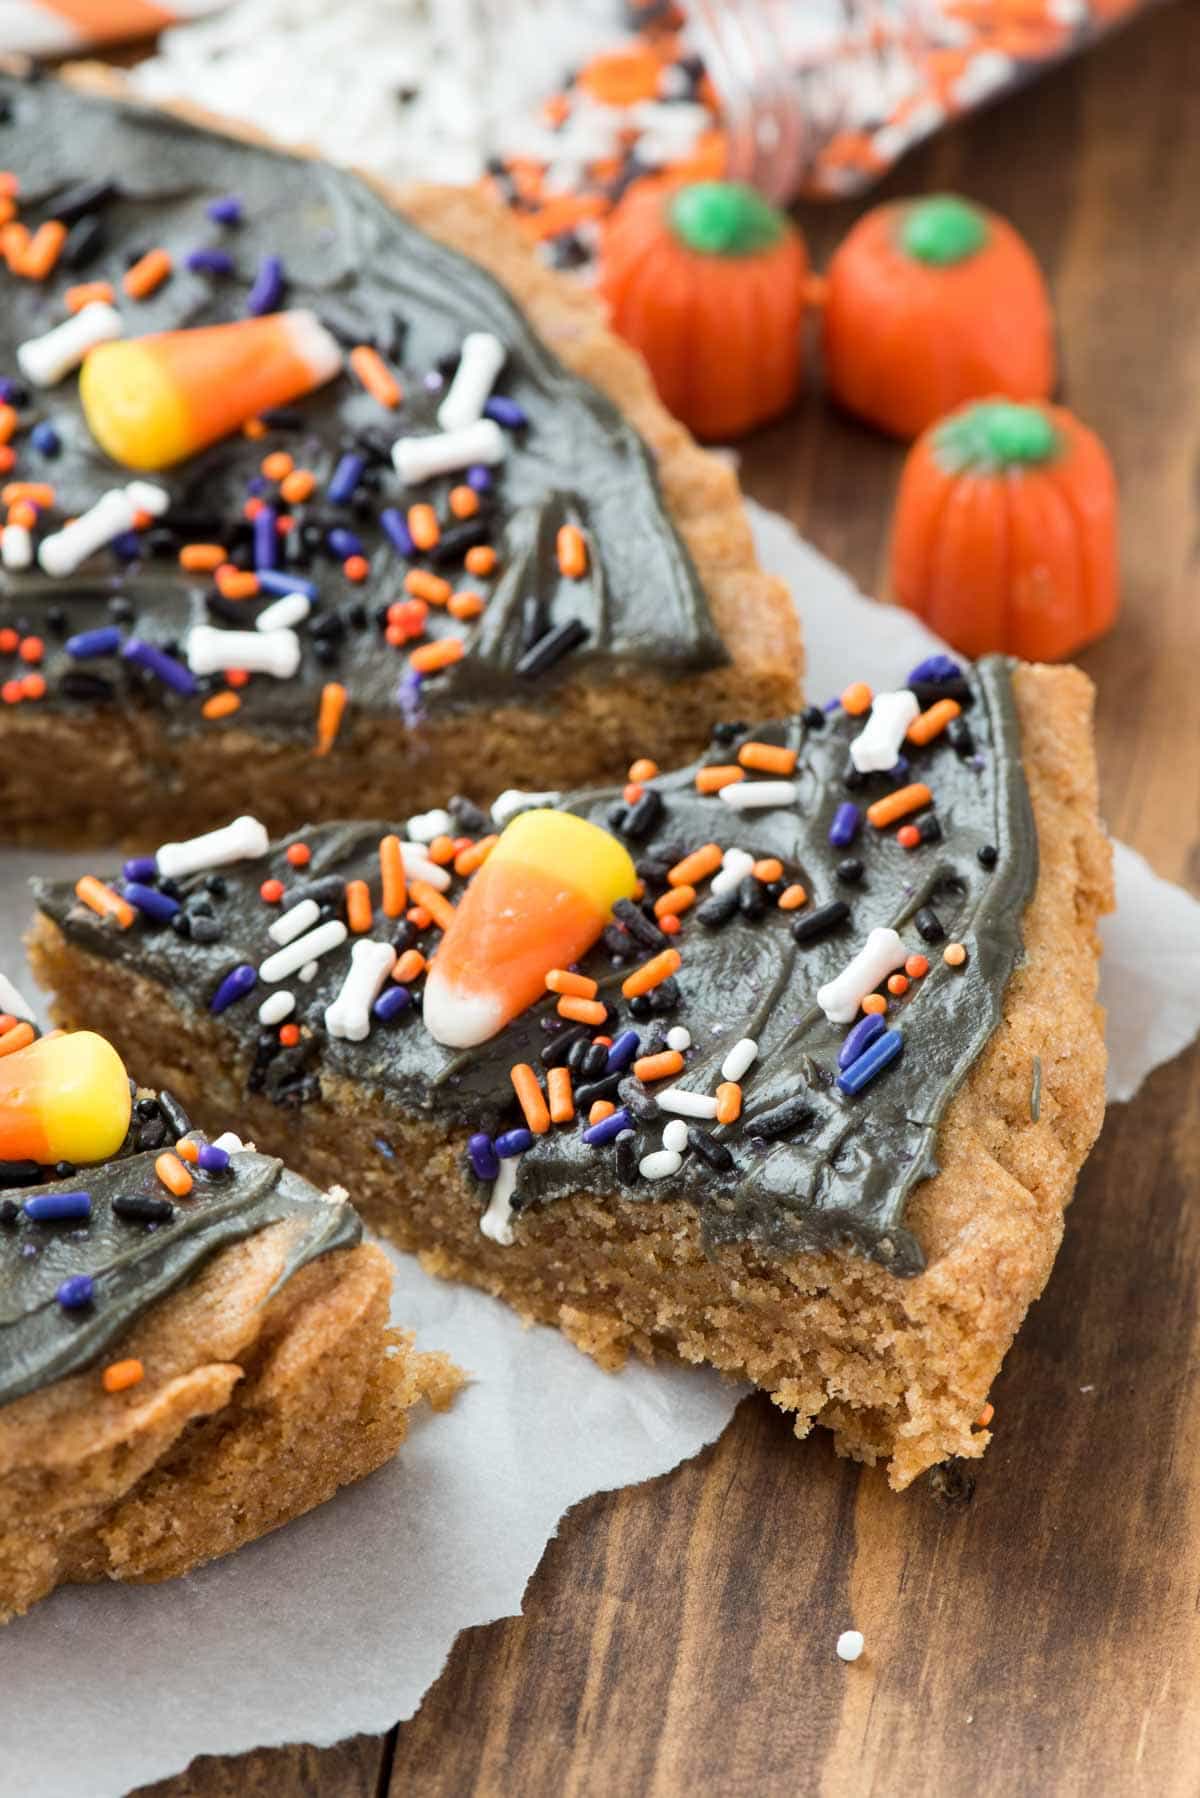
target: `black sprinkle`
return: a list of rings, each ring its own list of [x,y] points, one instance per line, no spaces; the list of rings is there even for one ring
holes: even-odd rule
[[[0,1162],[0,1187],[17,1187],[38,1183],[40,1171],[39,1164],[31,1160],[19,1160],[17,1161]]]
[[[589,634],[588,628],[579,619],[571,619],[551,629],[519,658],[515,666],[517,676],[530,677],[541,675],[585,641]]]
[[[853,857],[848,857],[837,863],[835,871],[838,879],[851,884],[861,881],[864,873],[864,864],[860,859]]]
[[[0,1200],[0,1225],[11,1227],[18,1222],[20,1215],[20,1207],[11,1199]]]
[[[621,899],[616,902],[613,908],[614,915],[632,937],[645,948],[659,951],[669,945],[669,938],[643,910],[631,900]]]
[[[914,921],[919,934],[926,942],[937,943],[945,937],[945,929],[939,917],[930,907],[924,906],[917,911]]]
[[[733,1167],[734,1159],[728,1147],[709,1133],[696,1126],[689,1126],[687,1133],[688,1144],[706,1163],[716,1171],[727,1171]]]
[[[585,1058],[591,1046],[590,1035],[586,1034],[573,1042],[565,1058],[566,1064],[574,1074],[581,1072]]]
[[[176,1140],[186,1136],[192,1128],[191,1120],[182,1105],[168,1089],[162,1089],[158,1095],[160,1109]]]
[[[809,705],[802,714],[802,719],[809,730],[823,730],[826,723],[826,714],[819,705]]]
[[[668,976],[646,995],[651,1014],[664,1014],[675,1011],[682,1001],[682,994],[677,982],[672,976]]]
[[[639,1178],[639,1159],[635,1132],[631,1130],[624,1130],[617,1136],[615,1144],[615,1162],[617,1178],[622,1185],[633,1186]]]
[[[923,710],[940,700],[951,697],[965,706],[973,703],[974,697],[966,681],[959,676],[943,682],[911,682],[907,684]]]
[[[724,927],[738,914],[739,905],[737,892],[728,892],[711,896],[698,907],[694,914],[696,920],[705,928],[712,930]]]
[[[592,1104],[599,1100],[613,1100],[617,1097],[625,1075],[619,1071],[599,1079],[595,1079],[580,1085],[575,1092],[575,1100],[577,1111],[582,1115],[586,1115]]]
[[[340,877],[329,876],[297,885],[285,892],[281,904],[283,910],[287,912],[306,899],[313,899],[318,905],[331,904],[339,916],[345,902],[345,882]]]
[[[82,218],[99,210],[117,194],[117,184],[111,177],[104,177],[74,186],[49,203],[49,215],[67,225],[73,224]]]
[[[952,719],[946,728],[946,739],[958,755],[964,758],[974,753],[976,745],[974,736],[966,719],[959,717]]]
[[[168,1139],[167,1125],[161,1117],[147,1121],[138,1132],[136,1138],[136,1147],[139,1152],[151,1151],[162,1148]]]
[[[490,833],[492,827],[489,817],[470,799],[460,794],[450,798],[447,808],[458,823],[463,834],[481,837]]]
[[[747,1127],[750,1135],[772,1140],[801,1129],[811,1123],[815,1114],[811,1105],[805,1096],[797,1096],[785,1101],[749,1121]]]
[[[623,1078],[618,1088],[618,1096],[623,1106],[639,1121],[649,1121],[655,1119],[659,1114],[658,1104],[635,1075]]]
[[[132,1222],[168,1222],[175,1216],[175,1207],[170,1201],[156,1197],[132,1194],[118,1196],[113,1199],[111,1208],[115,1217]]]
[[[433,567],[445,567],[461,561],[469,549],[489,542],[493,529],[491,522],[486,515],[479,515],[442,532],[438,542],[428,554],[428,559]]]
[[[59,680],[58,691],[62,697],[90,704],[111,702],[115,698],[116,690],[114,683],[103,676],[80,670],[67,670]]]
[[[60,259],[63,265],[74,270],[79,270],[90,264],[107,247],[108,233],[102,219],[92,214],[83,218],[71,228],[64,243]]]
[[[661,796],[655,789],[647,788],[636,802],[627,808],[621,829],[624,835],[634,841],[644,840],[653,833],[662,817],[664,808]]]
[[[549,616],[545,601],[540,595],[535,593],[524,596],[521,608],[521,644],[523,652],[528,652],[542,640],[549,630]]]
[[[999,858],[999,853],[996,846],[987,843],[977,850],[977,859],[982,866],[989,869],[995,866]]]
[[[578,1043],[590,1043],[590,1033],[586,1027],[580,1025],[562,1032],[548,1041],[541,1051],[540,1060],[545,1067],[554,1067],[567,1062],[572,1051]]]
[[[931,812],[919,819],[916,826],[920,842],[926,844],[941,841],[943,833],[941,825],[936,815]]]
[[[738,907],[743,916],[752,921],[760,918],[765,914],[768,902],[766,892],[763,885],[753,874],[748,874],[740,881],[736,889],[736,894]]]
[[[792,936],[797,943],[806,944],[817,940],[845,924],[850,916],[850,906],[844,901],[834,901],[804,916],[795,919],[791,926]]]

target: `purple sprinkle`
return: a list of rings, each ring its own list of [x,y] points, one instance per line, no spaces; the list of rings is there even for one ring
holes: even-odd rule
[[[390,987],[377,998],[372,1007],[372,1012],[375,1017],[386,1022],[397,1016],[408,1008],[412,1002],[412,995],[410,989],[401,983]]]
[[[492,1140],[485,1132],[471,1134],[467,1143],[468,1156],[473,1172],[480,1181],[490,1182],[498,1176],[500,1169],[499,1158]]]
[[[887,772],[887,777],[898,784],[906,780],[911,770],[911,765],[906,757],[900,756],[895,764]]]
[[[924,659],[910,671],[906,684],[921,683],[939,683],[957,679],[961,674],[961,667],[954,659],[942,653],[936,653]]]
[[[523,408],[515,401],[505,396],[493,395],[484,406],[484,416],[492,420],[505,429],[518,430],[527,426],[528,418]]]
[[[298,593],[315,602],[318,590],[315,582],[285,571],[261,568],[256,571],[260,588],[265,593],[282,596]]]
[[[611,1141],[624,1130],[631,1127],[632,1121],[629,1111],[622,1107],[582,1132],[582,1142],[592,1146],[602,1145]]]
[[[27,1218],[35,1222],[81,1221],[90,1218],[92,1207],[91,1194],[86,1191],[71,1191],[34,1196],[24,1201],[23,1210]]]
[[[122,633],[116,625],[98,628],[71,636],[65,643],[66,652],[75,659],[85,659],[110,655],[118,652],[122,641]]]
[[[422,384],[427,391],[434,392],[440,391],[445,385],[444,377],[434,369],[423,375]]]
[[[147,669],[175,691],[185,696],[193,696],[199,691],[196,679],[186,666],[156,646],[142,639],[135,637],[127,640],[121,651],[122,658]]]
[[[903,1038],[901,1032],[885,1030],[865,1052],[837,1076],[836,1084],[843,1093],[852,1096],[864,1089],[900,1052],[903,1045]]]
[[[844,1039],[838,1054],[838,1067],[844,1069],[857,1059],[886,1028],[882,1015],[875,1013],[864,1016],[852,1027]]]
[[[18,383],[10,377],[0,377],[0,403],[11,404],[15,395],[19,394],[20,390]]]
[[[214,1174],[224,1173],[228,1168],[230,1159],[229,1152],[219,1147],[208,1143],[199,1145],[197,1156],[198,1166],[206,1172]]]
[[[248,994],[257,985],[257,973],[254,967],[248,964],[241,964],[224,977],[210,1001],[210,1011],[215,1014],[223,1012],[228,1007]]]
[[[29,438],[30,443],[37,452],[48,458],[54,458],[60,453],[62,445],[58,432],[49,420],[41,420],[31,430]]]
[[[502,1159],[515,1157],[527,1151],[533,1145],[533,1135],[527,1128],[517,1128],[497,1136],[494,1143],[495,1152]]]
[[[90,1275],[82,1274],[69,1277],[60,1284],[55,1295],[59,1306],[64,1310],[75,1310],[85,1308],[93,1302],[95,1291],[94,1282]]]
[[[858,807],[851,802],[847,801],[838,805],[828,832],[828,841],[833,847],[842,848],[850,846],[858,835],[862,820],[862,815]]]
[[[226,251],[208,248],[198,248],[188,253],[184,265],[191,272],[216,276],[231,276],[235,267],[233,259]]]
[[[121,561],[130,562],[140,560],[142,553],[142,546],[138,533],[132,529],[112,538],[108,546]]]
[[[609,1049],[606,1064],[606,1074],[622,1071],[628,1067],[637,1056],[640,1046],[640,1038],[637,1031],[630,1029],[622,1032],[614,1039]]]
[[[137,909],[157,921],[168,922],[180,909],[179,902],[167,894],[135,881],[127,881],[123,888],[124,897]]]
[[[277,256],[269,255],[262,258],[257,273],[246,302],[246,311],[249,316],[261,316],[276,310],[282,298],[284,289],[284,269],[282,260]]]
[[[471,465],[466,472],[466,483],[474,490],[478,492],[488,492],[492,487],[494,478],[491,469],[486,465]]]
[[[345,504],[352,498],[365,470],[366,462],[364,457],[353,452],[345,452],[336,465],[327,490],[326,498],[333,504]]]
[[[835,697],[825,703],[823,709],[826,714],[831,714],[840,709],[840,697]]]
[[[273,569],[276,564],[278,549],[277,516],[273,506],[264,506],[256,515],[253,521],[254,556],[256,572]]]
[[[362,554],[362,542],[355,533],[341,526],[336,526],[327,533],[326,542],[331,552],[342,559]]]
[[[243,215],[243,204],[239,195],[231,194],[214,200],[207,205],[206,210],[207,217],[214,222],[225,225],[235,225],[240,223]]]
[[[142,856],[128,859],[124,862],[122,871],[124,878],[128,881],[147,883],[153,882],[157,877],[157,866],[155,856]]]
[[[402,557],[411,558],[416,554],[415,546],[404,515],[397,508],[389,507],[382,510],[379,517],[380,525],[395,549]]]
[[[247,493],[255,497],[265,494],[269,489],[271,484],[267,477],[259,473],[252,476],[246,483]]]

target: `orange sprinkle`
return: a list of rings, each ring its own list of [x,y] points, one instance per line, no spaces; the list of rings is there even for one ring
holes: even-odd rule
[[[440,528],[434,508],[428,504],[416,504],[408,510],[407,521],[410,534],[416,547],[423,551],[433,549],[440,540]]]
[[[546,990],[562,995],[591,999],[595,997],[598,991],[598,984],[594,979],[570,970],[556,968],[549,971],[545,977]]]
[[[16,218],[18,209],[14,200],[6,194],[0,194],[0,224],[6,223]]]
[[[15,172],[7,170],[0,170],[0,195],[14,199],[20,192],[20,181]]]
[[[370,572],[370,565],[366,557],[360,554],[355,554],[346,558],[342,565],[343,573],[347,579],[355,583],[360,583],[366,580]]]
[[[181,1160],[191,1163],[198,1163],[199,1153],[199,1146],[192,1138],[182,1138],[174,1144],[174,1151]]]
[[[0,1037],[0,1057],[13,1053],[27,1046],[35,1040],[35,1031],[32,1025],[26,1021],[20,1021]]]
[[[559,1016],[574,1022],[597,1027],[607,1022],[607,1010],[604,1004],[598,1000],[569,995],[565,995],[559,999],[556,1010]]]
[[[689,909],[695,902],[697,896],[695,887],[689,885],[685,885],[669,889],[654,902],[655,917],[661,922],[664,918],[677,916]]]
[[[395,409],[401,404],[403,397],[401,386],[378,352],[371,345],[361,344],[352,350],[349,359],[351,369],[365,390],[379,403],[389,409]]]
[[[844,711],[853,716],[858,716],[868,711],[873,702],[873,691],[867,683],[859,681],[851,684],[840,694],[840,703]]]
[[[258,496],[252,496],[244,502],[242,509],[243,517],[248,521],[253,522],[265,509],[266,504],[265,500]]]
[[[721,1082],[716,1089],[717,1106],[716,1121],[720,1124],[732,1124],[740,1116],[742,1105],[742,1090],[740,1084],[733,1082]]]
[[[659,919],[659,928],[666,935],[673,936],[679,933],[681,928],[681,920],[677,915],[669,914]]]
[[[493,834],[480,839],[457,854],[454,863],[454,872],[463,878],[473,873],[481,866],[491,852],[498,840],[498,835]]]
[[[578,74],[578,83],[592,99],[606,106],[623,107],[654,99],[657,95],[662,66],[652,47],[639,37],[615,49],[593,55]]]
[[[103,1369],[101,1380],[104,1391],[113,1394],[126,1390],[140,1383],[144,1377],[144,1367],[140,1359],[131,1357],[110,1364]]]
[[[641,799],[644,793],[644,789],[641,783],[631,781],[624,786],[622,795],[624,802],[628,805],[634,805]]]
[[[943,963],[952,968],[958,968],[964,966],[967,960],[967,951],[964,945],[958,942],[950,942],[943,952]]]
[[[43,676],[37,673],[31,673],[22,677],[20,681],[21,698],[28,700],[37,700],[45,696],[46,688],[46,682]]]
[[[623,981],[621,990],[624,997],[631,998],[639,996],[652,990],[674,974],[681,965],[682,958],[675,948],[667,948],[637,968]]]
[[[903,996],[909,990],[910,982],[909,978],[902,972],[895,972],[888,978],[887,985],[889,993],[897,997]]]
[[[670,886],[695,885],[719,869],[722,862],[722,851],[717,843],[709,843],[688,854],[668,872],[668,882]]]
[[[751,870],[754,877],[764,884],[771,884],[780,879],[783,872],[782,864],[777,858],[769,857],[755,862]]]
[[[644,782],[657,776],[660,771],[657,763],[648,758],[639,758],[633,762],[629,768],[627,777],[630,782]]]
[[[301,1032],[299,1025],[293,1022],[280,1025],[279,1034],[279,1040],[282,1046],[289,1047],[295,1046],[300,1040]]]
[[[591,1105],[588,1115],[588,1126],[593,1126],[614,1114],[616,1107],[612,1101],[597,1099]]]
[[[15,1027],[18,1021],[15,1015],[7,1013],[0,1013],[0,1037],[4,1034]]]
[[[283,883],[276,878],[268,878],[262,882],[259,889],[260,897],[266,904],[277,904],[282,900],[285,890]]]
[[[428,571],[413,568],[406,575],[404,581],[405,590],[412,596],[438,606],[444,606],[452,595],[452,587],[449,581]]]
[[[632,1065],[632,1073],[645,1084],[681,1073],[684,1067],[684,1061],[682,1053],[676,1050],[666,1050],[638,1058]]]
[[[442,833],[433,837],[428,844],[425,851],[427,858],[438,866],[446,866],[452,861],[456,852],[455,842],[449,835]]]
[[[455,916],[455,907],[441,892],[430,884],[420,880],[412,880],[410,884],[410,895],[417,905],[424,909],[443,931],[448,930]]]
[[[975,1426],[985,1430],[991,1423],[995,1415],[994,1405],[989,1401],[984,1406],[975,1422]]]
[[[911,722],[906,733],[907,740],[918,746],[926,745],[939,735],[953,719],[961,715],[962,708],[959,702],[949,697],[936,702]]]
[[[226,689],[206,697],[201,707],[202,715],[209,720],[217,720],[231,715],[241,708],[241,699],[235,691]]]
[[[471,590],[464,591],[453,594],[448,602],[448,612],[459,621],[468,621],[480,615],[484,608],[484,599],[479,593]]]
[[[797,760],[797,751],[785,747],[756,741],[744,744],[738,752],[738,762],[742,767],[762,772],[785,776],[794,772]]]
[[[887,1000],[882,994],[870,993],[864,997],[861,1003],[861,1009],[866,1014],[884,1014],[887,1010]]]
[[[324,756],[329,753],[337,737],[346,708],[348,697],[346,687],[337,681],[324,684],[319,703],[314,754]]]
[[[259,590],[258,576],[252,571],[241,570],[229,563],[223,563],[215,572],[215,582],[222,597],[234,601],[238,601],[257,597]]]
[[[881,829],[917,810],[932,803],[932,793],[924,783],[911,783],[876,801],[867,808],[866,817],[876,829]]]
[[[453,516],[459,519],[466,519],[477,515],[480,507],[479,496],[475,489],[464,483],[451,489],[448,498],[449,507]]]
[[[497,551],[490,545],[476,545],[469,549],[464,558],[464,565],[468,573],[485,578],[493,573],[497,564]]]
[[[928,972],[929,964],[928,960],[923,954],[915,953],[907,958],[904,965],[904,972],[912,979],[921,978]]]
[[[20,272],[27,278],[40,281],[46,278],[56,265],[67,235],[67,226],[57,219],[49,219],[39,226],[32,238],[23,258]]]
[[[542,1089],[532,1066],[526,1063],[517,1063],[510,1069],[510,1078],[528,1128],[536,1135],[545,1134],[550,1126],[551,1118]]]
[[[457,637],[447,637],[418,647],[410,653],[409,666],[418,674],[430,674],[451,666],[465,655],[465,645],[462,639]]]
[[[16,464],[16,453],[10,445],[0,443],[0,473],[9,473]]]
[[[382,885],[382,907],[385,917],[396,918],[402,915],[407,900],[407,887],[405,867],[399,837],[390,833],[380,840],[379,850]]]
[[[549,1112],[552,1123],[569,1123],[575,1115],[571,1070],[563,1064],[549,1068],[547,1075],[547,1086],[549,1101]]]
[[[579,527],[568,523],[560,527],[556,539],[556,548],[559,570],[566,578],[579,579],[586,573],[588,566],[588,552],[586,539]]]
[[[369,887],[365,880],[357,879],[345,883],[345,893],[347,920],[351,931],[356,934],[363,934],[371,929],[373,918],[373,909]]]
[[[311,470],[304,468],[294,468],[280,482],[280,495],[288,505],[300,504],[310,498],[316,487],[316,476]]]
[[[225,671],[225,678],[228,686],[239,689],[246,686],[250,679],[249,671],[242,669],[230,669]]]
[[[413,904],[406,913],[406,918],[417,930],[424,930],[429,928],[432,922],[431,914],[422,906]]]
[[[426,969],[426,957],[417,949],[408,949],[400,955],[394,967],[392,978],[399,983],[411,982],[420,976]]]
[[[264,457],[260,464],[261,473],[271,481],[282,482],[294,469],[294,458],[285,450],[275,450]]]
[[[7,517],[7,523],[11,525],[19,525],[29,529],[36,525],[39,514],[37,509],[30,501],[18,501],[8,508]]]
[[[920,832],[916,826],[909,824],[900,827],[896,834],[896,839],[900,846],[907,850],[911,850],[919,847],[921,840]]]
[[[286,859],[291,866],[298,867],[307,866],[311,860],[311,849],[305,842],[296,842],[289,845],[285,853]]]
[[[725,787],[741,781],[745,779],[745,771],[736,765],[710,765],[698,770],[695,777],[696,790],[704,794],[710,794],[718,792]]]
[[[48,483],[17,481],[8,483],[0,491],[0,498],[6,506],[22,501],[28,501],[43,509],[51,508],[55,504],[56,488]]]
[[[214,572],[227,563],[226,553],[222,545],[205,543],[190,543],[183,545],[178,554],[179,567],[190,572]]]
[[[267,435],[267,425],[260,419],[255,417],[246,420],[242,427],[242,433],[245,438],[252,440],[260,440]]]
[[[142,299],[148,297],[171,275],[173,267],[172,258],[166,249],[159,247],[149,251],[127,270],[122,279],[123,290],[131,299]]]
[[[74,891],[77,897],[94,912],[103,917],[113,917],[122,929],[129,928],[135,920],[136,912],[132,905],[108,886],[92,875],[84,875],[77,880]]]
[[[23,259],[31,240],[30,232],[26,226],[14,219],[0,226],[0,247],[10,272],[20,275]]]
[[[181,1198],[186,1197],[193,1189],[193,1177],[184,1164],[174,1152],[167,1151],[157,1157],[155,1163],[155,1171],[158,1178],[174,1196]]]
[[[72,314],[76,314],[89,304],[100,302],[110,304],[114,303],[115,295],[111,283],[101,280],[73,285],[64,293],[64,301],[67,311]]]

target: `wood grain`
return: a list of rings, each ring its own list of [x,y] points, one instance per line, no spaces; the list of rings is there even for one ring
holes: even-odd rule
[[[523,1616],[464,1634],[418,1715],[387,1739],[197,1762],[185,1777],[149,1788],[156,1798],[445,1794],[723,1794],[872,1798],[910,1790],[956,1795],[1194,1794],[1200,1786],[1200,1415],[1198,1411],[1200,1243],[1200,1051],[1156,1073],[1133,1105],[1114,1109],[1082,1181],[1049,1292],[1033,1311],[995,1390],[997,1439],[979,1467],[934,1477],[897,1499],[879,1476],[837,1461],[823,1435],[800,1446],[765,1401],[747,1401],[715,1448],[655,1484],[590,1500],[570,1513],[529,1586]],[[1111,446],[1122,483],[1125,611],[1117,631],[1083,659],[1100,684],[1099,741],[1108,819],[1167,876],[1200,888],[1200,572],[1200,8],[1185,1],[1146,17],[1105,47],[929,144],[888,181],[885,193],[958,189],[998,207],[1024,230],[1051,276],[1061,324],[1066,398]],[[902,453],[809,397],[796,415],[746,447],[743,472],[750,493],[784,513],[871,592],[884,586],[887,525]],[[860,208],[803,212],[820,263]],[[868,1638],[864,1660],[845,1668],[832,1652],[838,1632],[853,1622]]]

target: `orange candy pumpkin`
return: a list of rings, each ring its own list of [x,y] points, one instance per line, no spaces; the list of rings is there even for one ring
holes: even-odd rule
[[[909,439],[967,400],[999,394],[1019,401],[1048,399],[1055,381],[1054,320],[1043,277],[1023,239],[1003,218],[951,195],[876,207],[860,219],[833,256],[828,272],[824,310],[824,363],[827,388],[844,408],[891,434]]]
[[[1063,408],[995,400],[967,405],[926,432],[908,453],[893,521],[891,573],[893,597],[968,657],[1002,651],[1029,660],[1055,660],[1069,655],[1110,628],[1117,612],[1118,582],[1116,486],[1111,463],[1099,439]]]
[[[747,186],[713,180],[680,187],[642,181],[631,188],[604,227],[599,281],[617,331],[644,354],[664,404],[698,436],[710,440],[736,438],[788,408],[798,393],[802,375],[802,328],[808,262],[803,240],[790,221]]]

